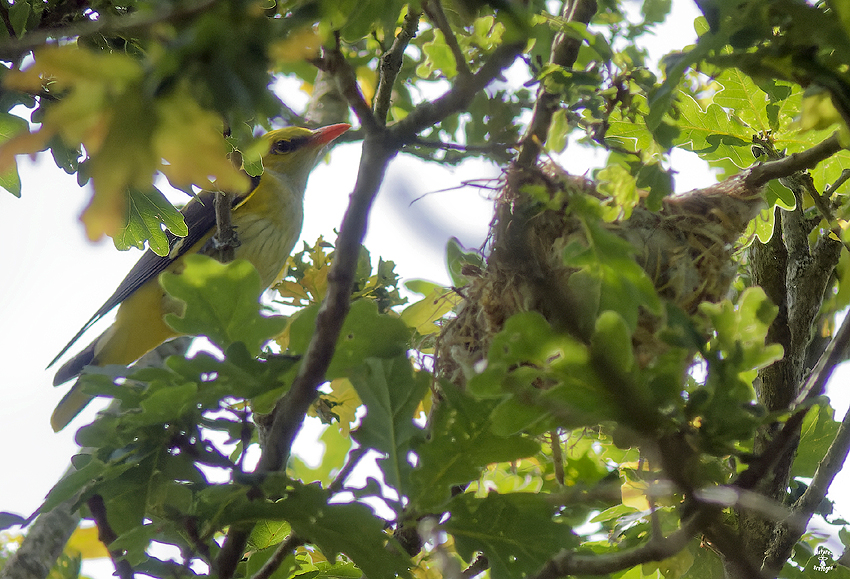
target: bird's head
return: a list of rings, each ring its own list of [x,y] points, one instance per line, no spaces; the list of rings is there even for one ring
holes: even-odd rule
[[[324,151],[326,146],[345,132],[350,128],[349,124],[342,123],[327,126],[313,130],[299,127],[288,127],[271,131],[263,135],[262,139],[268,147],[263,157],[263,163],[264,171],[272,172],[281,177],[285,177],[303,190],[310,172],[314,167]]]

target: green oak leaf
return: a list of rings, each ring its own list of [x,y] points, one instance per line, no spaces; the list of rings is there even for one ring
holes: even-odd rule
[[[259,301],[262,290],[259,274],[250,262],[243,260],[236,260],[228,264],[222,264],[209,257],[193,254],[184,257],[185,268],[179,275],[167,272],[160,275],[160,283],[169,294],[185,303],[186,308],[182,316],[167,314],[164,320],[178,332],[189,335],[205,335],[224,350],[234,342],[242,342],[253,355],[259,354],[261,346],[272,337],[282,332],[287,320],[281,316],[266,316],[260,315],[264,308]]]

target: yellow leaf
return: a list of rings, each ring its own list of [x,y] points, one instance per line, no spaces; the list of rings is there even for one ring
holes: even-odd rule
[[[115,106],[122,111],[110,125],[102,146],[97,152],[90,152],[90,173],[94,188],[94,196],[81,217],[86,229],[87,236],[93,241],[99,240],[104,234],[111,236],[117,235],[126,222],[128,210],[126,190],[131,187],[144,188],[150,186],[159,161],[151,148],[152,121],[142,98],[136,92],[128,91],[118,99]]]
[[[292,281],[284,280],[278,284],[275,288],[283,298],[290,298],[299,302],[305,300],[309,300],[309,294],[302,285]]]
[[[291,319],[290,322],[286,327],[279,335],[274,337],[273,340],[281,349],[281,351],[285,352],[289,346],[290,340],[290,333]]]
[[[44,129],[34,132],[30,132],[26,131],[11,138],[0,146],[0,174],[4,174],[13,168],[16,164],[15,156],[25,154],[32,155],[47,148],[47,141],[53,136],[52,131]]]
[[[648,487],[647,483],[640,481],[625,481],[621,486],[622,505],[629,506],[635,508],[641,511],[649,510],[650,506],[646,494]]]
[[[361,66],[355,70],[359,87],[366,102],[371,104],[376,90],[375,82],[376,78],[375,72],[367,66]]]
[[[184,186],[192,184],[208,189],[214,187],[220,190],[236,192],[246,191],[250,184],[249,179],[231,163],[227,156],[228,148],[222,133],[222,123],[215,114],[202,108],[192,97],[187,89],[181,87],[169,96],[158,100],[156,104],[157,124],[153,134],[153,144],[157,157],[167,161],[159,168],[173,184]]]
[[[284,39],[271,44],[269,47],[269,56],[274,60],[281,63],[288,63],[304,61],[318,56],[322,43],[322,39],[318,32],[311,27],[306,27],[298,31],[291,33]]]
[[[121,96],[130,92],[139,100],[141,91],[131,88],[141,80],[142,72],[139,62],[125,54],[96,52],[71,45],[47,47],[35,52],[33,63],[23,71],[11,71],[4,80],[4,85],[14,89],[41,90],[43,86],[53,91],[62,90],[67,92],[62,99],[47,108],[41,128],[50,136],[59,132],[68,145],[84,144],[88,154],[93,155],[100,149],[107,135],[115,110],[123,115],[124,111],[117,104]]]
[[[142,69],[140,63],[135,59],[119,52],[97,52],[82,48],[77,45],[68,44],[60,46],[48,46],[34,51],[34,61],[26,69],[19,71],[12,71],[4,78],[4,85],[9,88],[31,92],[38,92],[46,85],[60,89],[75,88],[81,83],[107,84],[116,92],[123,92],[126,85],[134,82],[142,77]]]
[[[97,527],[92,526],[90,527],[78,527],[73,533],[66,546],[66,550],[70,550],[80,553],[83,559],[93,559],[109,557],[108,551],[98,537],[98,531]]]
[[[328,281],[327,279],[330,267],[327,264],[322,266],[310,268],[304,275],[301,281],[302,286],[310,292],[315,302],[321,302],[326,292]]]
[[[339,379],[333,380],[330,385],[332,392],[327,397],[335,404],[332,410],[339,418],[339,427],[340,431],[344,436],[348,436],[350,429],[356,418],[356,412],[362,403],[349,379]]]
[[[434,323],[450,311],[458,304],[460,297],[457,293],[450,289],[442,288],[434,288],[431,293],[422,299],[412,304],[403,310],[400,317],[407,325],[423,336],[436,333],[440,328]]]

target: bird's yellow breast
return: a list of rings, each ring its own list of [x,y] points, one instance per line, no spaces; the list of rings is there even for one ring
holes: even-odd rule
[[[233,212],[233,221],[240,245],[235,249],[235,258],[245,259],[251,262],[259,272],[264,289],[268,288],[284,275],[286,262],[300,234],[303,220],[303,205],[302,194],[295,189],[283,178],[271,171],[266,171],[255,192]]]

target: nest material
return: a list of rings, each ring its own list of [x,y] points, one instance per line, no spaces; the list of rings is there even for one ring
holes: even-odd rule
[[[511,315],[524,311],[538,311],[554,324],[561,326],[586,341],[598,312],[588,312],[594,305],[584,301],[581,292],[568,290],[570,278],[576,270],[564,265],[564,248],[573,241],[587,243],[581,223],[570,211],[570,200],[584,194],[603,200],[592,180],[569,175],[551,164],[532,170],[509,169],[496,205],[496,216],[491,227],[490,250],[486,268],[462,289],[464,297],[456,318],[444,326],[437,351],[439,374],[462,387],[478,362],[486,357],[492,339]],[[635,259],[651,278],[660,297],[670,301],[691,315],[702,301],[717,302],[726,296],[737,268],[731,258],[735,243],[764,205],[760,191],[747,185],[742,177],[737,176],[711,186],[664,199],[662,209],[655,213],[638,204],[629,219],[605,225],[634,247]],[[655,336],[661,320],[643,311],[632,340],[638,362],[646,366],[666,347]],[[545,209],[525,192],[528,185],[543,186],[551,199],[565,200],[559,209]]]

